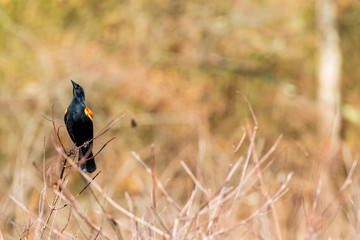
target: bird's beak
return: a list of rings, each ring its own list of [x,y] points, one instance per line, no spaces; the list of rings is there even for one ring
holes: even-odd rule
[[[71,81],[74,89],[75,88],[78,86],[79,85],[72,80]]]

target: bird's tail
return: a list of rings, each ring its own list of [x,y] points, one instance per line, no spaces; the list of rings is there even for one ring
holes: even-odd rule
[[[95,171],[97,168],[94,157],[92,152],[88,146],[88,148],[82,147],[79,151],[79,166],[82,171],[85,172],[91,173]],[[86,159],[82,159],[85,155],[86,157]],[[90,151],[91,151],[89,154],[87,154],[89,150]]]

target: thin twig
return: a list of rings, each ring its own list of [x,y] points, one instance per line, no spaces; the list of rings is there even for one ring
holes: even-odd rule
[[[70,206],[69,210],[70,208],[67,221],[65,225],[61,231],[61,233],[63,233],[69,224],[71,216],[72,210],[71,212],[72,208]]]
[[[156,182],[155,175],[156,177],[155,166],[155,149],[153,144],[151,147],[151,158],[150,167],[153,174],[152,175],[152,188],[151,197],[152,207],[153,213],[156,218],[162,227],[169,235],[171,234],[169,229],[168,228],[162,220],[159,215],[157,211],[156,192]]]
[[[132,218],[130,218],[131,225],[131,229],[132,239],[138,239],[137,234],[138,230],[137,232],[137,226],[136,221]],[[133,214],[133,204],[132,200],[130,196],[126,191],[125,193],[125,197],[127,200],[128,205],[129,209],[129,212]]]
[[[268,192],[263,181],[262,175],[262,171],[261,171],[258,157],[256,151],[255,147],[253,144],[252,149],[253,157],[256,165],[257,175],[261,188],[262,193],[266,199],[270,199],[269,193]],[[274,204],[270,203],[270,207],[272,211],[273,220],[275,225],[276,235],[277,233],[277,239],[282,240],[282,236],[277,212],[275,207]],[[248,127],[248,134],[251,138],[251,132]],[[255,120],[254,119],[256,125],[257,123],[256,118]],[[250,107],[252,110],[251,106]]]
[[[119,116],[121,117],[116,118],[116,119],[111,121],[110,123],[106,125],[105,129],[103,130],[97,135],[91,139],[87,141],[87,142],[76,148],[78,150],[86,145],[87,145],[103,135],[113,127],[120,119],[124,117],[124,115]],[[110,142],[112,140],[111,138]]]
[[[246,132],[244,128],[242,128],[243,130],[243,134],[241,139],[236,147],[234,147],[234,151],[233,152],[235,153],[239,150],[242,145],[242,144],[246,138]]]
[[[88,209],[87,209],[84,215],[84,218],[81,223],[79,227],[78,231],[74,237],[75,240],[77,238],[79,234],[82,229],[83,226],[85,222],[85,218],[87,217]]]
[[[108,144],[117,137],[113,137],[107,141],[100,149],[92,158],[95,158],[107,145]],[[87,160],[89,160],[88,158]]]
[[[86,224],[93,229],[98,232],[105,238],[109,240],[113,239],[112,238],[112,237],[101,229],[103,228],[99,226],[94,223],[87,217],[82,213],[77,205],[77,203],[75,200],[74,202],[70,202],[72,207],[75,211],[80,217],[80,218],[84,219]],[[65,201],[69,201],[69,200],[74,198],[74,196],[73,196],[69,193],[66,194],[62,192],[55,192],[55,194]]]
[[[191,171],[183,161],[180,161],[180,163],[185,170],[194,182],[199,189],[206,195],[207,199],[210,199],[211,198],[209,190],[204,187],[194,175]]]
[[[45,223],[42,219],[39,218],[24,206],[21,202],[17,200],[14,196],[10,195],[10,199],[13,201],[29,215],[34,219],[37,221],[38,221],[45,225],[46,228],[52,229],[53,232],[57,235],[63,239],[69,239],[73,236],[70,233],[64,232],[67,236],[66,236],[62,233],[56,229],[51,227],[50,225]]]
[[[66,202],[63,206],[53,209],[57,211],[62,209],[69,205],[69,203],[73,202],[86,190],[95,179],[101,172],[100,170],[92,179],[91,181],[87,183],[83,189],[72,199],[67,203]]]
[[[191,206],[192,206],[194,199],[198,191],[198,188],[195,184],[195,187],[190,197],[190,198],[183,208],[180,213],[180,216],[184,216],[188,216],[189,215],[190,207]],[[185,215],[185,212],[187,212],[187,214]]]
[[[46,167],[46,163],[45,161],[46,157],[45,153],[47,152],[45,151],[46,145],[46,139],[44,136],[43,158],[43,162],[42,160],[43,168],[43,174],[42,172],[43,178],[43,184],[44,184],[40,194],[39,203],[39,219],[42,219],[44,211],[44,206],[45,202],[47,185],[46,176],[46,170],[45,172]],[[40,223],[38,220],[36,227],[35,235],[35,239],[36,239],[40,236],[38,236],[40,228]]]
[[[334,203],[337,198],[341,195],[352,182],[351,178],[355,169],[356,165],[357,165],[357,161],[354,161],[346,179],[344,183],[341,187],[337,194],[336,194],[330,202],[328,206],[322,211],[321,216],[325,216],[324,215],[327,211]]]
[[[140,218],[125,209],[116,203],[113,199],[109,197],[105,191],[94,181],[93,183],[92,181],[92,185],[97,191],[101,192],[100,193],[105,199],[107,201],[115,208],[130,218],[132,218],[137,222],[149,228],[161,236],[167,238],[171,237],[170,236],[159,229]],[[62,156],[67,158],[69,163],[89,182],[91,181],[91,178],[78,168],[76,166],[75,162],[70,158],[63,152],[62,152],[61,148],[57,147],[56,148],[56,149]]]
[[[252,220],[266,211],[266,209],[283,195],[283,193],[286,189],[293,175],[293,173],[288,174],[288,175],[286,180],[274,195],[267,200],[261,207],[250,215],[250,216],[243,220],[230,227],[226,228],[215,233],[210,236],[210,239],[217,236],[221,235],[230,231],[232,231],[242,225],[243,225]]]
[[[181,207],[177,204],[173,198],[171,198],[165,189],[162,184],[154,174],[157,185],[162,193],[163,193],[166,198],[180,213],[181,211]],[[138,154],[134,153],[136,152],[131,152],[134,157],[145,169],[150,175],[153,175],[153,173],[149,167],[145,164]]]
[[[227,186],[231,179],[233,175],[236,171],[240,164],[243,160],[243,157],[241,157],[234,165],[231,169],[229,173],[226,178],[225,182],[222,187],[219,194],[216,198],[219,201],[221,201],[227,191]],[[217,219],[218,221],[219,217],[218,214],[220,205],[216,205],[218,206],[215,206],[209,221],[209,223],[207,227],[207,233],[208,235],[211,233],[210,231],[212,227],[216,220]],[[211,209],[211,207],[208,208]],[[215,202],[214,200],[213,202]]]

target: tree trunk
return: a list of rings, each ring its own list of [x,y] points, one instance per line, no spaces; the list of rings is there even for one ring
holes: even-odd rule
[[[339,38],[336,26],[336,8],[334,0],[317,0],[318,27],[320,35],[319,48],[319,55],[318,78],[319,83],[318,88],[318,108],[320,125],[320,133],[322,138],[328,140],[330,150],[334,152],[339,149],[340,137],[340,124],[341,120],[340,105],[341,98],[340,87],[341,63],[342,62]]]

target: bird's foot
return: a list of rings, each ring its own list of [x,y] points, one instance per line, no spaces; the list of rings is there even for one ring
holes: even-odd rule
[[[70,149],[69,153],[68,153],[70,157],[71,155],[74,156],[76,155],[76,146],[74,146],[72,149]]]

